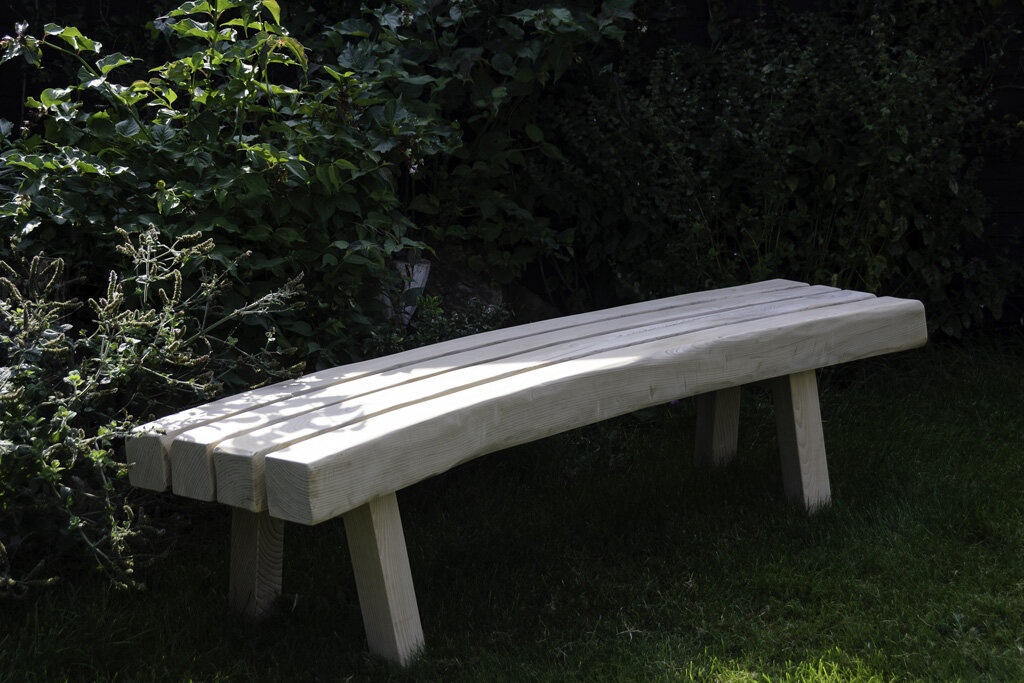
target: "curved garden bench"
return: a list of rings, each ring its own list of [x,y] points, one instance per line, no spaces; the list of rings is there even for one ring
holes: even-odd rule
[[[773,381],[784,484],[789,498],[811,510],[829,501],[830,493],[815,375],[817,368],[924,345],[927,336],[922,303],[783,280],[772,281],[680,296],[496,330],[312,374],[215,401],[142,426],[127,443],[131,484],[233,506],[230,602],[235,611],[262,615],[280,592],[284,521],[311,525],[343,515],[370,649],[389,659],[406,663],[422,645],[423,638],[395,492],[481,455],[675,399],[699,394],[696,457],[702,463],[723,465],[735,454],[740,386],[769,379]]]

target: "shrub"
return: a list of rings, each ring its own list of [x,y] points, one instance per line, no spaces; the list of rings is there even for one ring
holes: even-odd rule
[[[118,81],[135,59],[118,53],[88,61],[84,56],[101,48],[75,28],[47,25],[42,39],[23,34],[5,41],[4,59],[21,55],[38,64],[47,48],[79,62],[79,82],[64,88],[49,88],[28,103],[37,113],[39,123],[19,139],[6,124],[4,162],[13,171],[0,198],[0,215],[20,252],[30,254],[44,249],[100,277],[112,264],[113,226],[136,233],[151,225],[171,238],[198,230],[216,241],[214,257],[229,260],[249,250],[246,278],[236,283],[236,301],[257,297],[302,272],[316,271],[307,281],[309,306],[304,318],[287,310],[279,313],[280,338],[317,362],[337,362],[359,354],[361,341],[379,313],[379,294],[399,282],[386,260],[396,252],[420,246],[406,236],[410,222],[401,214],[395,187],[411,160],[446,150],[452,129],[414,111],[412,105],[392,95],[376,72],[343,70],[307,50],[280,26],[277,2],[188,1],[153,24],[169,41],[176,58],[150,69],[147,80]]]
[[[441,251],[441,261],[451,255],[469,254],[465,265],[503,285],[512,281],[540,257],[563,251],[572,236],[535,209],[535,197],[521,189],[532,186],[529,179],[531,159],[562,159],[561,151],[539,125],[541,95],[558,90],[569,73],[582,69],[599,68],[632,19],[632,0],[558,4],[539,7],[529,3],[487,0],[397,3],[327,27],[321,39],[329,49],[339,51],[339,65],[350,71],[382,75],[403,102],[423,102],[434,117],[458,126],[459,138],[448,155],[417,156],[402,187],[403,204],[416,227],[415,237]]]
[[[239,309],[224,310],[221,299],[239,266],[211,269],[217,262],[205,261],[200,287],[190,294],[184,294],[182,270],[211,253],[214,243],[194,233],[166,244],[152,228],[133,237],[120,230],[118,247],[134,266],[127,274],[110,273],[105,294],[82,303],[66,293],[80,284],[66,278],[64,260],[36,255],[28,262],[0,261],[0,572],[0,596],[25,592],[30,586],[51,583],[68,570],[70,559],[86,559],[121,585],[131,584],[133,558],[127,543],[140,527],[117,452],[128,430],[148,416],[182,404],[216,395],[225,375],[241,363],[252,369],[248,382],[293,375],[297,368],[284,365],[271,335],[256,354],[236,354],[234,330],[247,318],[277,311],[297,293],[295,282]]]
[[[478,142],[490,127],[509,126],[507,110],[566,69],[574,42],[614,33],[611,22],[622,9],[597,19],[555,8],[489,17],[499,3],[406,3],[383,6],[328,28],[312,52],[282,28],[276,0],[192,0],[154,21],[153,29],[166,37],[173,59],[153,68],[121,53],[100,56],[101,46],[76,28],[48,24],[38,39],[23,28],[3,41],[1,62],[20,57],[37,66],[59,53],[79,66],[77,84],[47,88],[28,102],[35,119],[22,130],[0,120],[0,218],[6,238],[0,246],[5,272],[0,342],[3,369],[0,406],[0,579],[9,593],[60,575],[58,557],[86,556],[120,583],[131,583],[131,555],[125,544],[138,528],[115,447],[140,417],[214,395],[222,382],[233,389],[255,381],[235,368],[272,361],[279,343],[320,365],[346,360],[380,337],[381,295],[399,286],[390,257],[427,248],[423,237],[462,239],[458,229],[437,222],[415,234],[403,201],[419,216],[448,214],[430,208],[450,202],[479,207],[480,196],[498,197],[517,136],[538,134],[518,118],[517,131],[441,170],[430,183],[413,177],[434,155],[457,147],[462,127]],[[446,318],[435,301],[411,336],[423,341],[495,321]],[[498,43],[474,46],[477,36],[461,29],[480,25],[500,34]],[[492,168],[475,176],[458,169],[475,153],[474,168]],[[304,298],[291,283],[302,273],[310,273]],[[431,199],[409,191],[418,183],[438,189]],[[492,249],[484,263],[493,266],[501,252]],[[268,366],[260,378],[288,371]],[[88,307],[66,295],[71,286]],[[280,305],[303,298],[307,308]]]
[[[1017,275],[985,252],[985,201],[976,186],[981,150],[990,115],[986,64],[971,70],[976,48],[999,49],[990,27],[981,26],[968,3],[918,0],[894,10],[889,3],[846,3],[844,8],[804,15],[784,13],[717,26],[724,38],[710,50],[691,45],[662,49],[652,62],[634,52],[633,61],[602,77],[576,107],[545,107],[564,142],[568,169],[541,170],[537,175],[547,194],[546,207],[562,227],[575,230],[575,261],[562,277],[613,280],[621,297],[646,297],[777,276],[920,298],[928,305],[931,324],[952,335],[980,321],[987,310],[998,317],[1007,288]]]

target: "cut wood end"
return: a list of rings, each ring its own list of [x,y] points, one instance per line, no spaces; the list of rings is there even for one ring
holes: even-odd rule
[[[170,484],[170,464],[162,444],[162,436],[154,431],[132,435],[126,439],[126,452],[129,480],[132,486],[158,491],[166,491]]]
[[[212,447],[182,439],[176,439],[170,449],[171,474],[174,493],[204,501],[212,501],[217,500],[212,458]]]
[[[214,452],[213,459],[216,481],[216,493],[218,502],[247,510],[251,512],[262,512],[267,510],[267,501],[263,456],[223,451],[219,446]]]

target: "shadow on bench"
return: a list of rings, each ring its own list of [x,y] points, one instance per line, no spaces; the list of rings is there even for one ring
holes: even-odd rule
[[[423,647],[423,636],[395,492],[482,455],[679,398],[698,395],[697,463],[724,466],[736,453],[741,385],[768,380],[773,387],[783,479],[788,499],[811,511],[829,502],[830,491],[815,372],[819,368],[923,345],[927,341],[924,308],[919,302],[781,280],[678,296],[488,332],[328,370],[218,400],[141,426],[127,444],[132,485],[232,505],[230,604],[233,610],[252,616],[263,615],[280,592],[285,520],[309,525],[343,516],[369,645],[374,654],[405,664]]]

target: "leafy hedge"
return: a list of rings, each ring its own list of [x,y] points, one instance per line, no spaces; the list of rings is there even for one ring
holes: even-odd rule
[[[41,60],[43,47],[69,54],[80,63],[78,84],[47,89],[29,102],[42,120],[41,131],[14,141],[3,155],[7,166],[17,168],[0,215],[15,224],[19,251],[63,256],[80,269],[91,263],[100,272],[110,265],[112,225],[134,232],[153,226],[171,238],[198,230],[217,242],[216,258],[229,259],[247,251],[249,271],[236,292],[240,300],[265,293],[308,269],[309,311],[277,318],[282,339],[313,356],[321,352],[334,359],[352,357],[381,307],[377,296],[397,280],[385,262],[391,255],[417,245],[405,236],[410,223],[401,215],[395,186],[414,154],[427,155],[446,149],[453,130],[409,106],[381,84],[390,74],[365,71],[359,74],[326,63],[313,71],[305,48],[279,25],[276,2],[222,2],[188,2],[155,23],[172,40],[177,58],[149,70],[149,79],[120,83],[117,74],[135,60],[119,53],[88,61],[82,56],[99,48],[76,29],[47,25],[44,39],[23,38],[7,47],[8,57],[21,53],[31,61]]]
[[[984,24],[969,3],[917,0],[893,9],[890,3],[837,3],[839,8],[806,14],[785,13],[717,24],[720,41],[711,48],[681,44],[661,49],[652,61],[642,50],[590,83],[569,106],[547,106],[547,123],[569,161],[564,167],[537,167],[537,182],[524,191],[542,199],[555,224],[574,232],[572,261],[550,260],[562,277],[547,279],[553,290],[570,281],[615,287],[619,297],[646,297],[780,276],[923,299],[932,325],[954,336],[989,315],[999,316],[1007,291],[1021,286],[1020,270],[996,255],[986,241],[986,203],[976,185],[986,136],[993,134],[990,103],[991,67],[978,55],[998,53],[1000,42],[993,26]]]
[[[0,260],[0,597],[23,594],[32,586],[52,583],[82,561],[107,573],[117,585],[134,585],[131,539],[142,529],[125,477],[125,465],[118,452],[129,429],[167,407],[216,395],[223,377],[244,361],[257,382],[294,374],[271,337],[254,353],[235,353],[235,331],[248,317],[269,315],[292,303],[297,293],[294,282],[238,309],[223,309],[223,295],[233,282],[240,264],[204,269],[197,288],[190,294],[183,291],[183,271],[213,250],[213,242],[196,233],[167,242],[152,228],[133,237],[119,229],[116,248],[127,257],[131,268],[109,274],[103,294],[82,302],[69,294],[76,283],[68,277],[63,259],[36,255],[30,260]]]
[[[0,411],[0,590],[12,592],[60,574],[59,568],[35,570],[35,560],[83,554],[121,583],[130,582],[131,555],[124,543],[136,527],[116,450],[125,432],[146,415],[212,395],[220,383],[238,389],[288,370],[270,365],[281,346],[312,365],[338,364],[382,345],[404,343],[386,332],[385,296],[401,289],[393,259],[416,258],[434,242],[461,232],[446,221],[415,225],[410,217],[436,215],[485,201],[516,212],[496,191],[508,174],[478,171],[515,164],[514,136],[487,136],[517,120],[521,137],[534,131],[510,113],[530,95],[553,82],[573,63],[576,46],[619,35],[614,23],[628,16],[627,3],[610,0],[598,15],[558,7],[522,10],[497,2],[409,2],[362,9],[302,44],[283,27],[277,0],[189,0],[152,23],[153,30],[166,37],[170,60],[154,66],[122,53],[107,54],[77,28],[48,23],[38,37],[23,27],[3,41],[1,62],[21,57],[34,66],[59,57],[77,66],[76,82],[43,90],[27,102],[35,114],[25,127],[0,120],[0,260],[8,274],[0,324]],[[445,318],[436,305],[417,333],[429,337],[476,325]],[[434,193],[412,191],[429,171]],[[441,153],[459,160],[431,163]],[[23,289],[23,279],[46,286]],[[293,284],[303,274],[304,293]],[[266,372],[242,372],[254,364]]]
[[[52,24],[3,39],[1,62],[20,57],[35,65],[61,58],[75,76],[32,97],[28,125],[0,121],[0,216],[4,298],[0,303],[0,576],[9,591],[49,574],[32,572],[47,547],[82,551],[120,581],[127,581],[132,509],[114,453],[121,435],[144,415],[289,371],[276,357],[282,347],[315,367],[500,321],[495,311],[456,321],[433,299],[411,334],[388,330],[383,298],[402,289],[393,261],[430,253],[505,284],[530,278],[567,307],[582,307],[773,277],[804,279],[924,299],[932,323],[953,335],[999,309],[1007,290],[1020,287],[1020,269],[987,253],[984,202],[975,185],[989,119],[987,56],[1000,50],[996,32],[956,0],[844,1],[808,16],[779,11],[756,20],[726,22],[712,1],[711,47],[674,43],[652,55],[652,35],[670,35],[656,17],[672,15],[656,2],[642,3],[635,23],[632,0],[537,5],[499,0],[406,0],[358,8],[346,0],[288,5],[300,34],[285,30],[278,0],[190,0],[152,22],[150,29],[166,41],[147,59],[105,53],[77,28]]]

